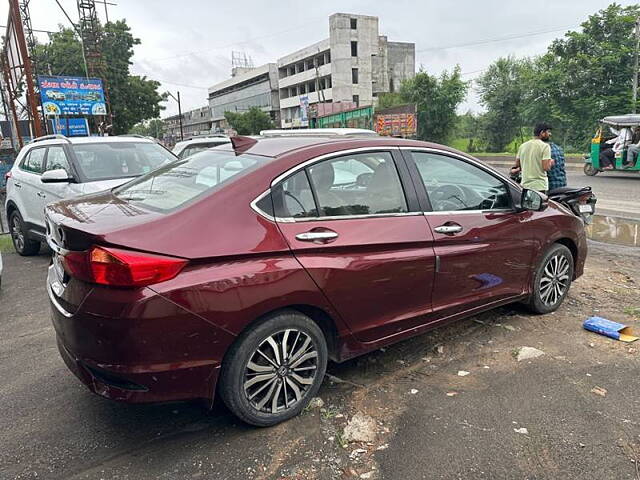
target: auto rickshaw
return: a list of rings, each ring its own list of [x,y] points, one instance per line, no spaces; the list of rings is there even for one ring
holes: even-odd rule
[[[605,170],[601,167],[600,156],[601,152],[606,148],[610,148],[614,145],[606,142],[616,138],[616,134],[610,135],[606,135],[607,126],[617,130],[624,128],[634,129],[636,127],[640,127],[640,114],[628,114],[626,115],[608,116],[600,120],[598,129],[592,139],[590,155],[585,155],[584,173],[589,176],[593,176]],[[640,172],[640,158],[636,158],[634,163],[626,162],[628,154],[628,145],[626,145],[620,154],[616,154],[612,171],[625,171]],[[632,143],[629,140],[628,144]]]

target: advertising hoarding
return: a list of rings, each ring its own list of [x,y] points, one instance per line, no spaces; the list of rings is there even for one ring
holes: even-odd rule
[[[52,129],[55,134],[61,134],[68,137],[89,136],[89,130],[87,118],[56,118],[51,123],[53,128]]]
[[[107,115],[102,80],[95,78],[38,76],[38,81],[44,114],[48,116],[55,115]]]

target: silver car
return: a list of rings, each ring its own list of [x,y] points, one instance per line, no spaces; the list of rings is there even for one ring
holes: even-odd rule
[[[134,177],[140,176],[176,159],[175,155],[151,139],[139,136],[92,137],[76,137],[68,138],[61,135],[51,135],[38,138],[22,148],[11,170],[7,175],[5,208],[14,247],[20,255],[37,255],[46,233],[44,214],[45,205],[59,200],[109,189],[122,184]]]

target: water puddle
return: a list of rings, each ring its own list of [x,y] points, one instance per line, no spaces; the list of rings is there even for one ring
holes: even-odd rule
[[[590,239],[602,242],[628,246],[640,247],[640,221],[599,215],[594,215],[592,224],[587,227],[587,235]]]

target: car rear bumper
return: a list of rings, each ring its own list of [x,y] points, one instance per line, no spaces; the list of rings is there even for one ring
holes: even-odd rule
[[[111,400],[129,403],[152,403],[200,399],[205,401],[208,405],[212,404],[219,371],[219,365],[191,365],[180,368],[171,367],[167,368],[160,365],[119,365],[99,366],[87,359],[82,360],[72,353],[63,345],[60,336],[57,336],[58,349],[63,360],[71,371],[91,392]]]
[[[212,405],[222,357],[234,337],[150,291],[134,295],[135,301],[128,305],[118,305],[129,293],[94,287],[73,314],[66,309],[51,287],[52,278],[55,274],[50,267],[48,289],[54,327],[59,351],[66,365],[92,392],[109,399],[132,403],[162,402],[201,399]],[[107,308],[102,302],[109,300],[120,315],[112,316],[96,313]]]

